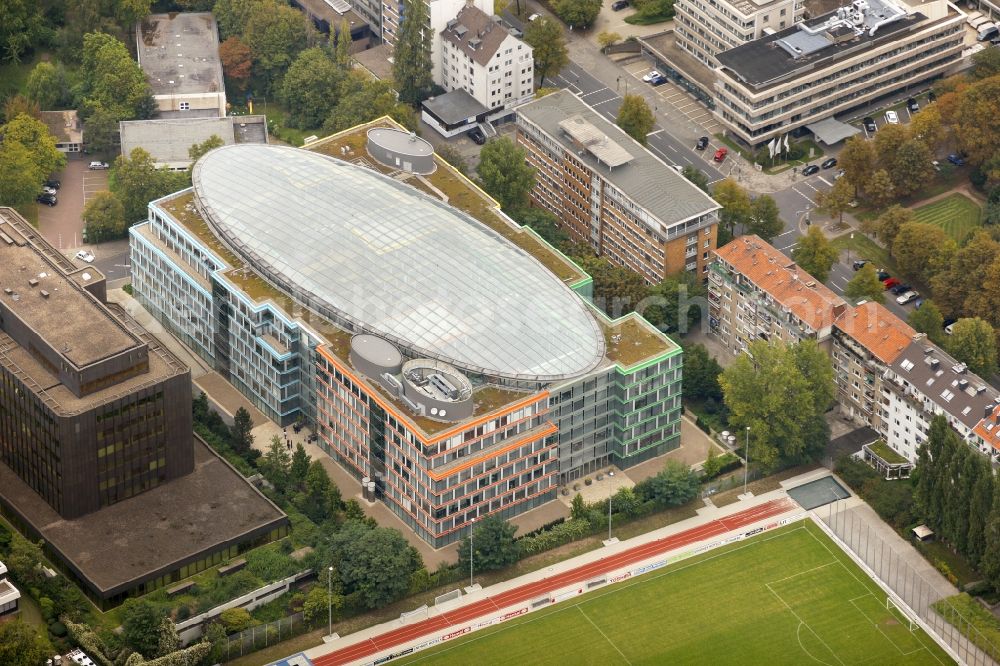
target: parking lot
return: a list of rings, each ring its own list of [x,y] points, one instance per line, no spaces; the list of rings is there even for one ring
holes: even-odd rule
[[[703,103],[699,102],[687,91],[670,81],[655,87],[643,81],[642,77],[653,70],[648,61],[642,60],[624,65],[623,69],[634,79],[628,82],[629,87],[634,85],[647,87],[652,89],[660,100],[663,106],[660,110],[670,116],[672,110],[686,117],[691,121],[704,128],[706,134],[710,135],[722,131],[721,125]],[[625,93],[623,85],[619,93]]]
[[[82,246],[82,212],[86,202],[99,191],[108,189],[108,171],[92,171],[87,168],[89,161],[83,156],[70,156],[66,167],[63,172],[54,176],[62,182],[57,196],[58,204],[53,207],[39,204],[39,228],[44,237],[58,249],[64,250]]]

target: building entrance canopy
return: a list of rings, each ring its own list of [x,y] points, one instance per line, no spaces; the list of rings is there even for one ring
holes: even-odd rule
[[[806,128],[811,131],[819,142],[828,145],[833,145],[839,142],[847,139],[856,134],[860,133],[860,129],[837,120],[831,117],[814,123],[807,124]]]

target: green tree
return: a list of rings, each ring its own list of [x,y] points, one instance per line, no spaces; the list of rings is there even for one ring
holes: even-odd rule
[[[45,124],[39,120],[26,114],[20,114],[0,128],[0,132],[5,148],[17,143],[25,147],[30,153],[39,170],[46,175],[56,172],[64,168],[66,164],[66,156],[56,148],[56,141]]]
[[[528,195],[534,187],[536,170],[528,164],[526,151],[507,137],[502,137],[488,143],[482,148],[477,172],[485,190],[500,203],[504,210],[515,210],[523,208],[527,203]]]
[[[587,506],[580,493],[576,493],[571,504],[571,519],[578,520],[587,518],[588,510]]]
[[[226,83],[235,93],[244,93],[248,87],[252,71],[252,54],[250,48],[238,36],[232,35],[220,44],[219,53]]]
[[[0,153],[0,200],[3,204],[22,209],[33,201],[38,193],[39,187],[47,174],[42,172],[29,150],[19,143],[14,143],[4,146]]]
[[[361,604],[370,609],[379,608],[404,596],[409,590],[411,574],[423,565],[418,553],[397,530],[379,527],[371,528],[365,524],[350,520],[331,537],[331,549],[335,566],[335,573],[339,574],[345,594],[357,593]]]
[[[230,441],[235,451],[241,455],[244,455],[250,451],[254,441],[254,437],[252,431],[254,424],[250,414],[245,408],[240,406],[234,415],[234,422],[230,429]]]
[[[573,28],[589,28],[600,12],[601,4],[601,0],[557,0],[554,7],[556,14],[565,22]]]
[[[732,178],[727,178],[715,184],[712,195],[716,202],[723,207],[720,213],[720,223],[728,229],[730,236],[735,235],[735,225],[746,225],[751,216],[751,202],[748,192]]]
[[[947,132],[943,123],[939,105],[935,104],[927,104],[918,113],[912,116],[910,124],[910,135],[920,141],[927,147],[932,155],[944,145]],[[933,177],[933,168],[931,168],[927,175]],[[933,167],[932,163],[927,166]]]
[[[684,366],[682,392],[685,398],[700,401],[712,400],[721,401],[723,397],[719,379],[722,372],[722,368],[716,359],[710,355],[704,345],[700,344],[685,345],[684,352]]]
[[[905,197],[917,191],[933,178],[935,172],[932,164],[933,156],[926,144],[922,140],[910,139],[901,144],[895,152],[890,173],[893,183],[895,193],[897,197]]]
[[[83,123],[87,147],[92,153],[99,155],[109,155],[116,150],[119,133],[119,121],[112,112],[105,109],[99,103],[91,107],[90,114]]]
[[[189,148],[188,153],[193,165],[196,162],[204,155],[214,149],[221,147],[225,144],[221,137],[213,133],[211,136],[201,143],[192,144]]]
[[[1000,50],[996,49],[987,48],[972,55],[972,67],[968,74],[974,79],[979,80],[990,78],[1000,73]]]
[[[746,226],[748,233],[754,234],[769,242],[783,230],[784,224],[780,218],[780,213],[777,203],[770,195],[762,194],[751,201],[749,215]]]
[[[219,618],[229,634],[237,633],[249,628],[255,624],[254,620],[246,609],[237,607],[224,610],[220,614]]]
[[[141,117],[144,104],[148,103],[151,91],[145,76],[138,64],[131,56],[125,44],[113,36],[103,33],[87,33],[83,40],[82,92],[85,109],[91,109],[98,105],[108,111],[118,120]]]
[[[46,563],[41,550],[41,542],[36,544],[14,533],[9,553],[5,556],[5,561],[15,581],[26,587],[39,587],[45,582],[45,577],[38,565]]]
[[[568,64],[569,60],[568,50],[562,27],[557,23],[544,16],[530,23],[525,31],[524,41],[532,47],[535,73],[540,77],[539,88],[543,86],[546,77],[554,76]]]
[[[23,95],[17,94],[7,99],[3,105],[3,116],[4,122],[9,122],[21,115],[24,114],[37,119],[40,119],[41,110],[37,104]]]
[[[116,194],[124,206],[126,224],[132,224],[147,217],[148,203],[187,186],[187,174],[157,169],[151,154],[140,148],[134,148],[128,157],[121,155],[114,161],[113,172],[112,191]]]
[[[996,287],[987,282],[993,264],[1000,259],[1000,242],[996,241],[987,230],[979,229],[970,237],[962,248],[955,250],[955,242],[948,238],[953,253],[941,258],[942,252],[947,253],[948,249],[940,240],[936,257],[924,272],[929,275],[934,298],[945,314],[954,317],[962,316],[974,307],[978,308]],[[994,320],[996,312],[978,312]]]
[[[967,365],[970,371],[986,379],[991,378],[997,371],[997,339],[993,328],[988,322],[978,318],[961,318],[953,325],[952,334],[948,340],[948,351],[957,359]]]
[[[981,570],[994,589],[1000,589],[1000,493],[995,490],[993,494],[991,508],[986,525],[984,540],[985,548],[980,564]]]
[[[893,254],[900,272],[906,277],[920,281],[925,281],[929,279],[928,269],[934,257],[948,239],[946,234],[942,228],[936,225],[918,222],[907,222],[901,226],[893,244]]]
[[[921,307],[913,310],[908,317],[908,323],[917,332],[926,334],[931,341],[941,345],[944,337],[943,328],[943,316],[936,304],[931,299],[925,299]]]
[[[875,169],[876,159],[873,144],[859,135],[850,138],[846,141],[844,147],[838,157],[838,164],[844,172],[844,178],[855,186],[855,196],[859,195],[857,188],[864,190]]]
[[[968,515],[968,531],[966,553],[970,563],[974,568],[979,569],[987,547],[986,541],[987,525],[991,508],[993,496],[996,492],[996,485],[986,459],[976,456],[972,458],[982,467],[972,486]]]
[[[509,523],[496,515],[491,515],[475,523],[472,541],[474,552],[473,567],[479,571],[489,571],[506,568],[517,562],[520,557],[520,548],[514,538],[517,527]],[[461,571],[469,570],[470,542],[468,534],[460,544],[458,551],[459,557],[458,566]]]
[[[896,204],[887,209],[872,222],[862,222],[862,230],[875,235],[885,246],[888,251],[892,253],[893,245],[903,225],[914,220],[913,211]]]
[[[435,152],[438,157],[442,159],[461,173],[467,177],[469,176],[469,168],[466,159],[456,147],[450,144],[443,144],[435,147]]]
[[[641,281],[636,283],[638,303],[636,308],[643,317],[663,332],[678,332],[684,334],[693,329],[700,319],[704,300],[707,296],[707,291],[702,281],[693,273],[685,271],[667,278],[651,288],[643,296],[640,290],[645,287]]]
[[[34,0],[6,0],[0,4],[0,62],[19,63],[22,56],[42,41],[48,30],[43,12],[43,4]]]
[[[856,272],[845,287],[844,296],[856,302],[863,300],[879,303],[884,303],[884,286],[878,278],[874,264],[868,263]]]
[[[350,26],[346,18],[341,20],[335,35],[335,43],[333,51],[333,60],[338,67],[345,71],[351,69],[351,58],[352,40]]]
[[[598,43],[602,50],[622,40],[622,37],[619,33],[611,31],[602,31],[597,35]]]
[[[821,191],[816,194],[816,210],[829,216],[838,218],[838,222],[843,223],[843,214],[851,208],[851,204],[854,200],[854,185],[844,177],[835,181],[831,190]]]
[[[119,198],[109,191],[98,191],[85,205],[82,215],[88,240],[96,243],[122,237],[127,228],[124,215],[124,208]]]
[[[893,183],[888,171],[884,169],[878,169],[873,172],[870,178],[866,183],[864,187],[865,196],[868,200],[875,208],[880,209],[888,205],[893,201],[895,194]]]
[[[707,193],[709,192],[708,177],[703,171],[691,165],[685,165],[682,170],[682,175],[700,189]]]
[[[646,145],[648,133],[652,130],[655,123],[655,119],[651,110],[642,96],[630,94],[624,97],[617,116],[617,124],[628,134],[642,145]]]
[[[311,626],[317,626],[328,620],[332,609],[332,617],[335,622],[339,620],[344,601],[343,597],[335,586],[332,595],[328,593],[325,576],[321,576],[319,581],[310,589],[306,596],[302,609],[305,621]],[[334,582],[339,586],[339,580]]]
[[[293,484],[300,487],[304,487],[305,480],[310,468],[311,456],[309,456],[301,442],[298,442],[292,455],[290,469],[290,477]]]
[[[58,108],[57,104],[61,99],[66,86],[64,73],[60,77],[60,71],[52,62],[40,61],[32,70],[28,77],[25,88],[27,97],[44,110],[54,110]]]
[[[315,31],[309,19],[301,12],[289,6],[281,4],[257,4],[251,11],[241,38],[250,48],[253,61],[253,69],[265,90],[276,94],[280,89],[281,79],[299,54],[316,38]]]
[[[6,666],[37,666],[45,661],[47,655],[52,653],[47,641],[36,631],[35,627],[16,617],[14,619],[0,624],[0,662]]]
[[[314,522],[319,523],[334,515],[338,509],[341,502],[341,496],[338,488],[330,479],[328,474],[321,461],[315,460],[309,464],[304,483],[305,491],[302,504],[302,511]]]
[[[291,457],[288,453],[285,442],[281,442],[280,436],[274,435],[267,450],[258,461],[258,468],[267,480],[271,482],[280,492],[284,492],[288,485],[291,466]]]
[[[699,474],[678,460],[670,459],[666,463],[663,469],[654,476],[636,486],[635,491],[642,500],[652,500],[664,506],[679,506],[688,502],[697,495],[700,485]]]
[[[835,392],[832,367],[828,356],[813,341],[805,340],[793,346],[759,340],[750,344],[749,355],[740,355],[719,377],[726,405],[730,412],[729,423],[739,431],[750,426],[750,456],[765,467],[772,467],[780,461],[803,461],[820,453],[828,441],[829,434],[824,415],[832,400]]]
[[[838,259],[839,253],[830,243],[818,226],[810,226],[806,235],[802,237],[798,245],[793,251],[792,256],[801,268],[820,282],[825,282],[834,263]]]
[[[547,209],[529,206],[517,210],[512,213],[512,217],[521,225],[530,227],[547,242],[558,249],[565,246],[569,241],[570,237],[560,226],[558,217]]]
[[[323,126],[325,132],[335,133],[374,119],[384,115],[389,115],[395,120],[409,129],[415,129],[415,118],[412,107],[399,101],[395,92],[387,81],[370,80],[358,70],[347,73],[340,87],[339,102],[333,109]]]
[[[574,260],[593,278],[593,289],[592,300],[595,305],[614,319],[633,311],[647,296],[648,288],[643,278],[635,272],[626,268],[611,264],[607,259],[592,257],[574,257]]]
[[[160,624],[162,616],[158,608],[148,601],[141,599],[128,599],[122,607],[122,637],[126,645],[150,660],[159,656]]]
[[[243,35],[252,14],[259,7],[274,7],[276,4],[275,0],[216,0],[212,9],[213,14],[219,26],[220,37],[225,40],[230,37]]]
[[[291,65],[284,77],[281,92],[282,98],[289,112],[287,124],[301,129],[318,128],[329,115],[332,109],[336,105],[343,76],[343,71],[327,54],[322,48],[315,47],[302,51]]]
[[[404,13],[398,32],[393,63],[393,77],[400,100],[408,104],[415,106],[426,98],[433,86],[431,52],[433,35],[425,27],[429,20],[427,7],[422,0],[403,0],[402,4]]]
[[[180,638],[173,621],[168,615],[161,619],[158,635],[158,640],[157,655],[162,657],[177,651],[181,646]]]

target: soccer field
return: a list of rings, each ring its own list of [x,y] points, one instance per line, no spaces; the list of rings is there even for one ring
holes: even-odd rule
[[[501,664],[822,664],[833,666],[904,664],[946,664],[954,662],[920,629],[913,630],[897,609],[886,610],[886,595],[817,527],[808,520],[731,545],[526,616],[390,663],[396,664],[496,665]]]

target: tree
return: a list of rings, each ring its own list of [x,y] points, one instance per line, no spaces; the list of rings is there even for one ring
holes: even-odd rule
[[[291,457],[287,452],[286,444],[275,434],[272,439],[267,450],[258,461],[258,468],[265,478],[270,482],[281,492],[287,489],[291,466]]]
[[[651,288],[647,289],[645,296],[640,296],[635,309],[653,325],[663,332],[675,332],[686,333],[694,328],[700,318],[707,291],[701,280],[692,273],[686,271],[667,278]],[[636,289],[642,289],[641,285],[637,283]]]
[[[900,271],[903,275],[916,280],[924,281],[928,279],[927,269],[933,258],[940,248],[948,239],[946,234],[942,228],[936,225],[918,222],[907,222],[901,226],[893,244],[893,255]]]
[[[338,621],[344,601],[343,597],[339,592],[339,581],[331,596],[328,591],[326,583],[322,578],[309,590],[303,604],[303,615],[307,624],[315,626],[327,620],[331,612],[334,621]]]
[[[780,211],[774,198],[766,194],[761,194],[751,201],[749,215],[746,226],[748,232],[756,235],[769,242],[783,230],[784,224],[780,218]]]
[[[21,208],[32,202],[38,193],[39,185],[47,175],[41,171],[29,150],[19,143],[4,146],[0,153],[0,201],[5,205]]]
[[[528,195],[534,187],[536,170],[528,164],[526,151],[507,137],[502,137],[488,143],[482,148],[477,172],[485,190],[500,203],[503,210],[515,210],[523,207],[527,204]]]
[[[459,150],[451,144],[443,144],[435,147],[435,151],[438,157],[442,159],[468,178],[469,172],[469,168],[465,158]]]
[[[36,631],[35,627],[16,617],[14,619],[0,624],[0,663],[9,666],[36,666],[43,663],[51,651],[47,641]]]
[[[92,242],[98,242],[122,237],[127,228],[124,215],[124,208],[119,198],[109,191],[99,191],[86,203],[82,215],[88,240]]]
[[[810,226],[806,235],[802,237],[798,245],[793,251],[792,256],[801,268],[820,282],[826,282],[833,264],[838,258],[839,252],[832,246],[819,227],[815,226]]]
[[[301,442],[298,442],[292,455],[289,474],[292,483],[297,487],[304,487],[307,474],[310,469],[311,456],[309,456]]]
[[[638,273],[623,267],[611,264],[607,259],[592,257],[572,257],[593,279],[592,303],[614,319],[633,311],[647,296],[648,289],[644,280]]]
[[[988,380],[997,372],[997,340],[993,327],[985,321],[978,318],[961,318],[953,325],[952,333],[948,341],[948,351],[957,359],[967,365],[970,371]]]
[[[599,45],[602,49],[606,49],[610,46],[622,40],[622,37],[619,33],[610,31],[601,31],[598,35],[597,39]]]
[[[828,441],[829,431],[824,416],[835,395],[832,367],[828,356],[814,341],[806,340],[794,345],[757,340],[749,345],[749,355],[740,355],[719,377],[725,404],[730,411],[729,423],[738,431],[750,426],[750,451],[752,458],[768,469],[781,461],[804,461],[820,453]]]
[[[565,22],[572,27],[589,28],[596,18],[600,11],[601,5],[601,0],[557,0],[554,7],[556,14]]]
[[[350,26],[346,18],[343,18],[340,23],[335,35],[335,45],[333,51],[333,59],[335,64],[342,70],[348,70],[351,66],[351,58],[352,40]]]
[[[961,249],[955,249],[955,242],[949,238],[950,246],[942,246],[927,270],[932,276],[931,284],[934,297],[945,315],[957,318],[972,310],[989,321],[996,321],[997,313],[979,309],[995,294],[994,285],[985,282],[993,266],[1000,257],[1000,245],[987,230],[979,229],[967,241]]]
[[[864,192],[867,199],[875,208],[880,209],[888,205],[893,201],[895,194],[893,182],[887,170],[883,169],[879,169],[874,171],[864,188]]]
[[[226,40],[230,37],[243,35],[247,25],[254,10],[261,6],[268,7],[275,7],[275,0],[216,0],[212,8],[212,12],[218,23],[221,38]]]
[[[247,610],[244,608],[237,607],[224,610],[220,614],[219,618],[229,634],[237,633],[245,630],[254,625],[254,621]]]
[[[87,147],[91,152],[100,155],[108,155],[114,152],[118,142],[119,128],[118,120],[112,112],[105,109],[99,103],[91,107],[90,114],[83,123]]]
[[[127,600],[122,608],[122,637],[126,645],[150,660],[159,656],[160,624],[162,616],[157,607],[148,601],[140,598]]]
[[[132,224],[146,217],[149,202],[181,189],[187,185],[187,174],[157,169],[151,155],[141,148],[134,148],[128,157],[121,155],[114,162],[114,179],[112,183],[112,190],[121,201],[124,207],[126,224]]]
[[[334,515],[340,506],[341,496],[338,488],[330,479],[328,474],[321,461],[315,460],[309,464],[304,483],[305,491],[302,503],[302,510],[314,522],[319,523]]]
[[[703,344],[694,344],[684,347],[684,367],[682,391],[685,398],[698,401],[712,400],[721,401],[723,397],[719,379],[722,372],[722,368],[716,359],[710,355]]]
[[[250,49],[238,36],[233,35],[221,43],[219,49],[220,58],[226,82],[234,92],[241,93],[245,92],[249,83],[252,70],[252,55]]]
[[[655,123],[655,119],[651,110],[645,100],[639,95],[629,94],[624,97],[617,116],[617,125],[642,145],[646,145],[648,133],[652,130]]]
[[[234,415],[234,422],[230,429],[230,440],[234,449],[238,454],[243,455],[249,452],[254,441],[254,437],[252,431],[254,424],[250,414],[245,408],[240,406]]]
[[[991,508],[993,495],[997,492],[994,479],[992,474],[986,465],[986,459],[977,456],[972,458],[982,466],[979,474],[972,487],[968,516],[967,557],[974,568],[979,568],[987,547],[986,540],[987,524]]]
[[[587,518],[588,510],[587,506],[580,493],[576,493],[571,504],[571,519],[578,520],[585,519]]]
[[[569,63],[568,50],[562,28],[559,24],[546,17],[542,17],[529,23],[524,35],[524,41],[532,47],[535,73],[540,77],[539,88],[543,86],[546,77],[553,76]]]
[[[991,163],[990,171],[994,174],[992,180],[1000,179],[1000,167],[995,160],[998,145],[1000,145],[1000,125],[996,121],[1000,111],[1000,77],[994,76],[970,83],[956,94],[953,112],[948,116],[942,108],[942,116],[946,123],[950,124],[961,151],[965,153],[970,164],[980,166]]]
[[[64,73],[50,62],[40,61],[32,70],[28,77],[25,88],[27,97],[42,109],[47,110],[54,110],[58,108],[57,104],[62,98],[66,87]]]
[[[939,107],[935,104],[930,104],[925,106],[911,118],[910,127],[911,136],[919,140],[933,153],[943,145],[946,134]]]
[[[884,303],[884,286],[876,274],[875,266],[871,263],[867,263],[861,269],[857,271],[845,287],[844,296],[856,302],[863,300],[879,303]]]
[[[873,144],[860,136],[855,136],[848,139],[838,157],[838,164],[844,172],[844,178],[854,185],[864,190],[875,168],[876,160]],[[858,192],[854,191],[856,197]]]
[[[843,223],[843,214],[851,208],[851,204],[854,200],[855,186],[844,177],[835,181],[831,190],[821,191],[816,194],[816,209],[820,212],[838,218],[838,222]]]
[[[727,178],[715,184],[712,195],[716,202],[723,207],[720,213],[720,223],[726,226],[731,236],[735,234],[735,225],[745,225],[751,216],[751,204],[748,192],[731,178]]]
[[[432,33],[424,27],[429,21],[427,8],[423,0],[402,0],[404,14],[397,36],[393,65],[393,77],[400,100],[408,104],[415,106],[426,98],[433,86],[431,53],[432,45]]]
[[[894,153],[890,175],[893,181],[894,191],[898,197],[905,197],[917,191],[929,181],[934,175],[934,169],[932,164],[933,156],[925,143],[917,139],[909,139],[901,144]]]
[[[490,515],[475,524],[472,545],[474,550],[473,567],[480,571],[489,571],[506,568],[517,562],[520,557],[520,547],[513,537],[518,528],[496,515]],[[470,539],[468,534],[460,544],[458,551],[459,556],[458,565],[462,571],[469,569]]]
[[[990,513],[986,525],[986,531],[984,537],[985,550],[980,564],[982,571],[994,589],[1000,589],[1000,492],[994,491]]]
[[[343,79],[343,71],[327,54],[322,48],[315,47],[302,51],[285,74],[281,90],[281,96],[289,112],[287,123],[291,126],[302,129],[317,128],[321,126],[337,103],[341,83]]]
[[[973,65],[969,73],[972,78],[977,80],[988,79],[1000,73],[1000,50],[987,48],[972,55],[972,61]]]
[[[138,64],[131,56],[125,44],[111,35],[97,32],[85,34],[83,42],[83,77],[81,89],[85,110],[99,105],[113,115],[116,120],[130,119],[142,116],[141,108],[152,94],[145,76]]]
[[[662,470],[642,484],[636,486],[636,492],[644,500],[652,500],[664,506],[679,506],[688,502],[697,495],[700,485],[699,475],[679,460],[669,459]]]
[[[409,590],[411,573],[422,566],[421,557],[397,530],[379,527],[371,528],[357,521],[350,521],[331,536],[331,548],[335,569],[347,594],[358,593],[359,601],[369,609],[379,608],[404,596]]]
[[[706,193],[709,193],[708,176],[701,170],[691,165],[685,165],[682,170],[682,175],[688,180]]]
[[[987,202],[983,212],[983,225],[1000,225],[1000,184],[991,189],[987,198]]]
[[[41,111],[37,103],[22,95],[18,94],[11,97],[4,102],[3,113],[4,122],[9,122],[23,114],[38,119],[41,117],[40,113]]]
[[[921,307],[913,310],[908,317],[908,323],[917,332],[926,334],[931,341],[941,345],[943,342],[943,316],[936,304],[931,299],[925,299]]]
[[[988,265],[984,273],[985,279],[980,289],[970,294],[965,298],[964,305],[965,314],[969,316],[977,316],[987,321],[996,328],[1000,328],[1000,255]]]
[[[559,219],[555,214],[546,209],[535,207],[525,207],[513,212],[513,218],[522,225],[530,227],[542,238],[557,249],[566,245],[569,241],[569,235],[559,227]]]
[[[26,148],[30,153],[39,170],[46,175],[63,169],[66,164],[66,156],[56,148],[56,141],[45,124],[36,118],[26,114],[20,114],[0,128],[5,149],[16,142]]]
[[[192,144],[189,148],[188,153],[193,165],[196,162],[207,153],[216,148],[222,147],[225,143],[218,135],[214,134],[201,143]]]
[[[874,233],[879,240],[883,243],[888,251],[892,253],[893,245],[903,225],[914,220],[913,211],[896,204],[886,210],[872,222],[862,222],[862,229],[867,233]]]
[[[260,4],[252,8],[241,38],[251,49],[254,72],[260,80],[265,90],[274,93],[278,92],[282,77],[300,52],[304,50],[315,37],[315,31],[308,17],[301,12],[287,5],[281,4]]]
[[[415,129],[416,123],[413,108],[399,101],[389,82],[380,80],[370,80],[359,71],[353,71],[348,73],[342,82],[339,93],[339,101],[323,125],[324,131],[334,133],[374,119],[387,114],[408,129]]]
[[[168,615],[161,619],[158,634],[157,656],[163,657],[176,651],[181,647],[181,643],[180,638],[173,621]]]
[[[884,124],[874,136],[872,142],[878,168],[886,170],[894,178],[895,157],[898,150],[909,138],[908,128],[901,124]]]
[[[29,51],[32,47],[40,42],[48,29],[43,12],[43,4],[35,0],[5,0],[0,6],[0,62],[19,63],[22,55]]]

